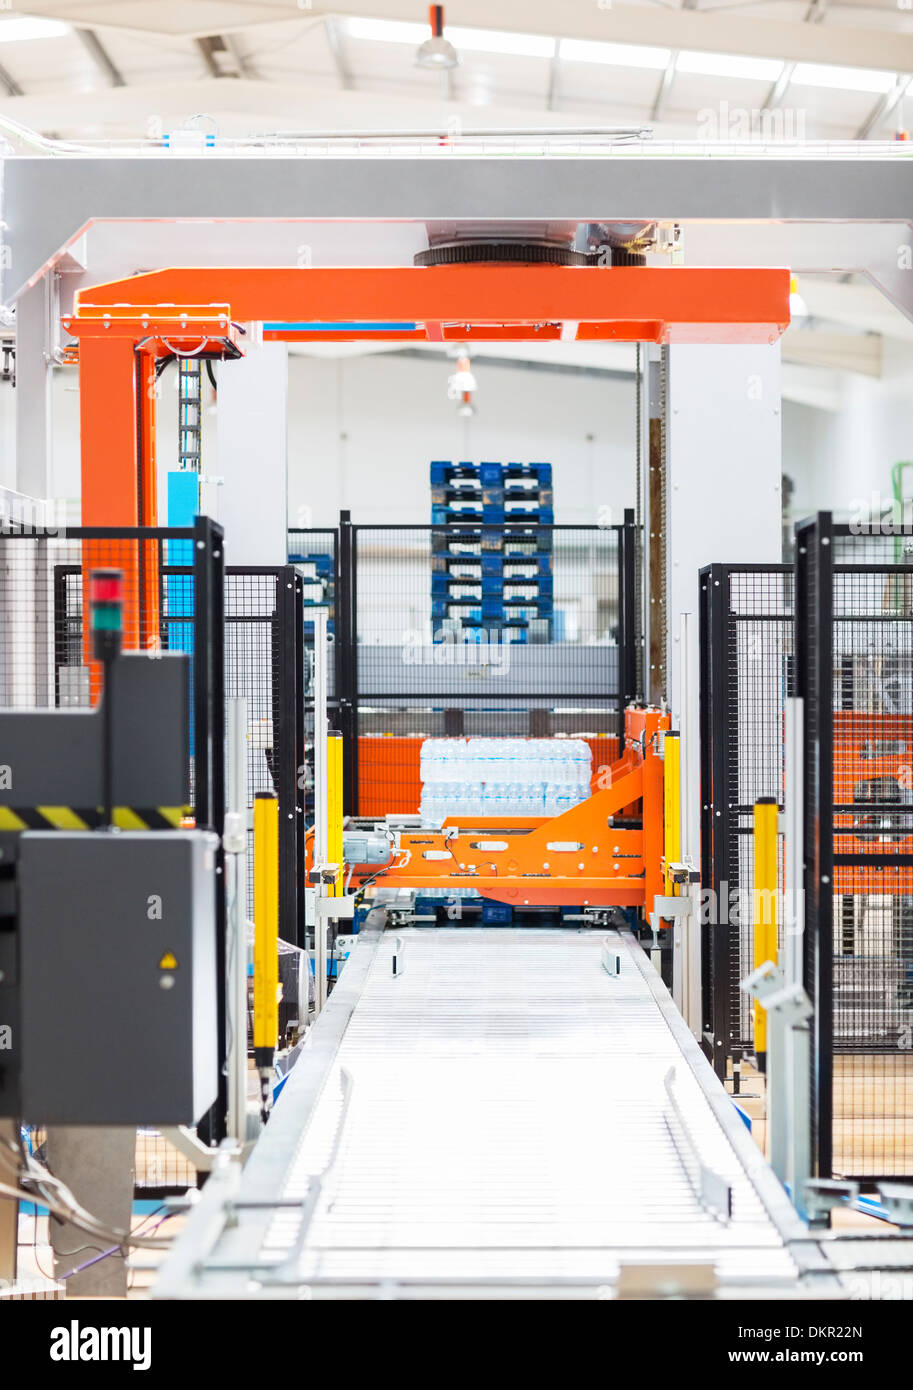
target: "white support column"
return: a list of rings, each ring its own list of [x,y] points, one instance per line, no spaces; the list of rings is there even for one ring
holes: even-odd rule
[[[51,364],[49,326],[56,296],[56,281],[44,277],[18,299],[16,311],[16,487],[19,492],[37,499],[48,499],[52,489],[52,438],[53,368]]]
[[[286,344],[257,341],[263,335],[252,331],[244,341],[245,357],[218,365],[217,456],[215,471],[222,479],[220,520],[225,528],[227,562],[231,565],[279,565],[287,562],[287,438],[288,358]]]
[[[696,639],[699,570],[704,564],[746,562],[775,563],[781,560],[781,420],[779,344],[754,346],[675,346],[668,350],[666,409],[667,490],[666,501],[667,670],[666,689],[676,728],[681,722],[681,614],[691,613],[692,646],[686,714],[689,728],[681,728],[684,749],[697,750],[699,737],[699,696]],[[682,804],[683,829],[690,852],[694,853],[699,817],[697,776],[693,770],[689,777],[689,805]]]

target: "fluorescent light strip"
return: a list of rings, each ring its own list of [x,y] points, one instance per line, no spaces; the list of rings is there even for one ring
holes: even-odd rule
[[[430,26],[416,23],[365,18],[348,18],[345,22],[346,32],[351,38],[382,42],[407,44],[418,46],[430,37]]]
[[[666,68],[671,56],[671,50],[667,48],[584,40],[567,39],[562,41],[560,52],[561,61],[565,61],[659,70]]]
[[[702,76],[714,76],[774,82],[780,77],[784,65],[780,60],[698,51],[681,51],[676,66],[677,72]]]
[[[452,27],[448,25],[444,28],[446,36],[458,50],[503,54],[524,57],[536,57],[551,59],[555,51],[555,39],[527,34],[470,28]]]
[[[792,85],[876,93],[886,93],[892,91],[896,82],[896,73],[863,68],[851,68],[809,63],[797,63],[792,78]]]
[[[33,17],[23,17],[0,20],[0,42],[20,42],[61,37],[71,33],[71,25],[60,21]]]

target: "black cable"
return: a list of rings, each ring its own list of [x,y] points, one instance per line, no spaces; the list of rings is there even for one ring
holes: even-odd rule
[[[208,357],[205,362],[208,377],[213,390],[217,395],[218,389],[211,360]]]

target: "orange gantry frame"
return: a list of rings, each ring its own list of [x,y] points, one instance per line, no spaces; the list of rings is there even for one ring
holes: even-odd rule
[[[670,716],[657,710],[630,707],[625,714],[625,753],[600,779],[606,783],[583,803],[553,818],[473,818],[468,829],[448,820],[440,832],[402,831],[392,864],[379,874],[367,866],[363,869],[385,887],[473,889],[483,897],[520,907],[528,905],[563,905],[651,907],[656,894],[663,892],[663,762],[658,735],[670,727]]]
[[[145,273],[79,290],[72,314],[62,317],[63,328],[77,341],[80,368],[83,525],[140,525],[154,520],[155,473],[150,409],[139,410],[139,394],[151,391],[149,360],[174,352],[217,355],[244,352],[239,324],[263,322],[268,339],[323,341],[371,337],[394,340],[540,340],[549,338],[690,343],[751,343],[775,341],[789,323],[789,270],[781,268],[577,267],[466,264],[441,267],[180,267]]]

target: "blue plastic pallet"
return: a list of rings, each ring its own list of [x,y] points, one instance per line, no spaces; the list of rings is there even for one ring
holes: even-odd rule
[[[514,485],[481,487],[481,497],[484,505],[503,505],[507,503],[532,503],[538,506],[551,506],[553,502],[553,489],[549,487],[528,486],[521,483]],[[435,491],[444,492],[448,489],[432,489],[433,501]]]
[[[505,501],[501,504],[493,503],[481,505],[481,517],[483,525],[488,527],[512,522],[533,527],[553,526],[554,522],[554,508],[550,505],[540,506],[535,509],[513,508]],[[464,510],[462,516],[469,514]]]
[[[540,579],[547,577],[551,579],[552,565],[551,554],[538,552],[516,555],[486,553],[479,556],[482,578],[504,578],[505,582],[513,582],[514,568],[523,565],[536,567],[536,577]]]
[[[432,486],[446,483],[455,476],[474,477],[479,477],[479,465],[466,461],[435,460],[430,463],[430,479]]]
[[[479,476],[483,486],[501,486],[506,478],[515,479],[528,478],[539,486],[550,486],[552,481],[552,468],[550,463],[530,463],[510,462],[506,463],[482,461],[478,466]]]

